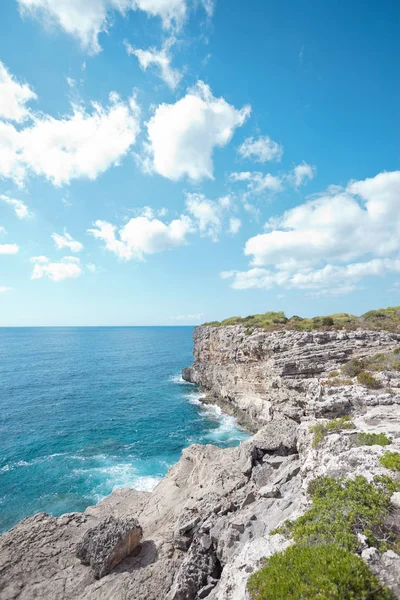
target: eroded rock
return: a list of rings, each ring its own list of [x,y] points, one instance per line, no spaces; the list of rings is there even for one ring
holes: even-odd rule
[[[125,558],[131,554],[141,541],[143,533],[138,521],[132,518],[117,518],[109,516],[94,527],[87,530],[82,540],[78,545],[76,551],[76,555],[84,565],[90,565],[96,578],[99,579],[108,573]]]

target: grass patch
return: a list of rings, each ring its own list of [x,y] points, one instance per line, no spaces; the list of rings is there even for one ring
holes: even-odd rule
[[[391,444],[392,440],[383,433],[375,434],[377,433],[372,433],[360,432],[357,436],[357,446],[370,446],[375,445],[386,446]]]
[[[203,325],[216,326],[241,325],[245,327],[262,328],[272,330],[293,330],[302,331],[325,330],[336,330],[340,329],[353,330],[359,328],[377,330],[384,330],[396,332],[400,332],[400,306],[370,311],[359,317],[346,313],[338,313],[326,316],[319,316],[312,318],[303,318],[296,315],[290,318],[287,317],[284,312],[267,312],[262,314],[250,315],[246,317],[231,317],[222,321],[213,321]]]
[[[383,386],[382,385],[379,381],[376,380],[374,376],[367,372],[363,371],[357,375],[357,382],[361,385],[369,389],[379,389]]]
[[[336,370],[333,371],[332,371],[328,374],[328,378],[334,378],[340,375],[340,372]]]
[[[303,547],[293,546],[288,548],[283,552],[272,555],[261,570],[250,576],[248,583],[248,589],[253,600],[299,600],[312,599],[319,600],[330,599],[345,600],[356,599],[394,600],[395,596],[379,582],[362,559],[341,547],[333,544],[323,546]]]
[[[384,455],[380,457],[380,462],[382,466],[393,471],[400,471],[400,453],[398,452],[390,452],[386,451]]]
[[[313,449],[317,447],[330,431],[335,431],[353,429],[355,427],[349,416],[343,416],[343,417],[331,420],[326,424],[316,423],[309,428],[309,431],[314,434],[312,445]]]

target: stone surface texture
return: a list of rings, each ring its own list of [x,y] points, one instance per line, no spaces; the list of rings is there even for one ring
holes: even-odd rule
[[[42,513],[24,520],[0,538],[0,600],[201,600],[249,600],[246,589],[248,576],[270,555],[287,547],[290,542],[270,532],[287,519],[295,519],[308,509],[307,485],[318,475],[341,476],[363,475],[371,480],[377,475],[394,475],[380,464],[379,457],[386,451],[400,451],[400,372],[378,373],[383,388],[371,392],[356,384],[334,387],[326,386],[327,375],[352,357],[391,351],[400,345],[400,336],[383,332],[271,332],[255,331],[249,335],[240,326],[222,328],[200,327],[195,330],[194,365],[184,371],[184,377],[200,385],[208,402],[215,402],[240,417],[256,434],[236,448],[222,449],[209,445],[193,445],[183,451],[181,458],[151,494],[122,488],[82,514],[74,513],[55,518]],[[118,564],[108,563],[106,574],[83,564],[76,554],[85,553],[84,562],[91,562],[90,540],[105,538],[101,556],[111,556],[109,540],[115,538],[103,532],[113,523],[122,523],[120,539],[137,527],[136,519],[143,531],[142,542]],[[380,556],[376,549],[365,547],[361,556],[400,599],[400,557],[390,551]],[[315,449],[310,425],[346,413],[351,414],[356,429],[329,433]],[[390,446],[357,446],[355,442],[358,431],[386,433],[392,440]],[[393,498],[393,518],[398,518],[398,498]]]
[[[112,514],[103,520],[96,526],[87,530],[82,540],[77,546],[76,555],[84,565],[90,565],[96,578],[99,579],[108,573],[125,558],[128,557],[139,544],[142,538],[143,533],[138,521],[132,518],[116,518]]]

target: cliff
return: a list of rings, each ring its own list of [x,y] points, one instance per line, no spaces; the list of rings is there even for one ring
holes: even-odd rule
[[[400,344],[400,334],[383,331],[358,330],[354,331],[266,331],[262,329],[249,329],[242,326],[227,326],[223,327],[201,326],[194,330],[194,362],[192,366],[183,370],[183,379],[199,385],[206,395],[205,401],[219,404],[225,411],[235,415],[239,422],[254,432],[274,418],[287,417],[299,422],[302,417],[314,414],[320,404],[320,414],[332,417],[361,400],[365,404],[375,401],[375,394],[371,399],[361,388],[344,390],[342,394],[336,394],[336,404],[330,403],[330,410],[323,406],[326,395],[321,385],[321,381],[354,357],[368,357],[380,352],[389,352]],[[380,375],[385,388],[393,382],[396,387],[400,377],[399,373],[393,372]],[[384,396],[380,401],[385,402]]]
[[[181,458],[152,493],[119,490],[95,507],[58,518],[42,514],[26,519],[0,538],[0,600],[62,599],[199,600],[242,600],[250,598],[247,586],[249,575],[261,567],[263,559],[283,551],[296,543],[292,536],[272,531],[289,519],[294,521],[309,510],[312,502],[310,483],[322,477],[362,477],[370,484],[390,481],[390,518],[385,514],[378,534],[364,535],[362,527],[357,530],[357,547],[354,551],[392,592],[392,598],[400,598],[400,556],[394,551],[400,514],[399,492],[395,492],[398,475],[382,457],[400,451],[400,334],[374,331],[249,331],[240,326],[196,328],[194,336],[194,364],[182,373],[187,380],[197,383],[207,395],[206,401],[217,402],[257,433],[238,447],[227,449],[195,445],[184,450]],[[139,520],[144,536],[141,545],[107,575],[97,581],[90,569],[77,558],[76,549],[88,529],[110,517]],[[368,434],[383,435],[386,446],[370,442]],[[391,544],[376,548],[383,531]],[[329,420],[347,415],[344,420]]]

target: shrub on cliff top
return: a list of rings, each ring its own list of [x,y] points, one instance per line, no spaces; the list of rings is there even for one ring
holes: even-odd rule
[[[312,507],[303,515],[295,521],[287,521],[272,533],[281,533],[291,538],[299,545],[306,545],[335,544],[351,551],[357,550],[359,545],[357,534],[360,533],[366,536],[369,544],[385,550],[390,543],[395,541],[397,535],[386,526],[385,520],[390,510],[390,490],[383,480],[379,486],[369,483],[363,476],[359,476],[354,479],[335,479],[327,477],[319,477],[311,483],[308,490],[312,497]]]
[[[370,389],[380,389],[383,385],[373,377],[370,373],[363,371],[357,375],[357,380],[359,384]]]
[[[372,433],[360,432],[357,436],[357,446],[367,446],[378,445],[383,446],[390,445],[392,441],[391,439],[387,437],[384,433],[378,433],[380,434]]]
[[[385,452],[385,454],[384,455],[380,457],[380,462],[384,467],[393,471],[400,471],[400,453],[398,452]]]
[[[393,331],[400,331],[400,307],[391,307],[375,311],[371,311],[360,317],[345,313],[338,313],[326,316],[319,316],[312,318],[302,318],[296,315],[288,319],[283,312],[269,312],[262,314],[251,315],[246,317],[231,317],[220,322],[214,321],[204,324],[211,326],[242,325],[245,327],[258,327],[273,330],[293,330],[302,331],[341,329],[353,330],[359,327],[366,329],[379,329]]]
[[[349,416],[343,416],[343,417],[331,420],[326,424],[316,423],[309,428],[309,431],[314,434],[312,445],[313,448],[316,448],[319,444],[325,437],[329,431],[338,431],[342,429],[352,429],[355,427]]]
[[[346,600],[362,599],[387,600],[394,600],[395,596],[379,582],[361,558],[334,544],[319,546],[291,546],[284,551],[273,555],[268,559],[264,567],[249,578],[248,589],[253,600],[323,600],[327,599]]]

